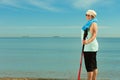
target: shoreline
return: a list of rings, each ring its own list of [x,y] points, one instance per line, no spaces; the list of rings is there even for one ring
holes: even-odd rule
[[[55,78],[57,79],[54,78],[53,79],[51,78],[19,78],[7,77],[2,77],[4,78],[0,78],[0,80],[78,80],[76,79],[61,79],[63,78],[60,79]],[[102,80],[111,80],[109,79],[99,79]],[[83,80],[87,80],[85,79],[80,79]]]
[[[3,78],[0,78],[0,80],[69,80],[67,79],[54,79],[50,78],[52,79],[48,78],[16,78],[7,77]]]
[[[1,77],[0,80],[78,80],[76,79],[71,79],[67,78],[69,79],[65,78],[67,79],[63,78],[28,78],[30,77],[26,78],[28,77],[23,78],[11,77]],[[80,79],[83,80],[87,80],[85,79]]]
[[[18,78],[6,77],[2,77],[4,78],[0,78],[0,80],[75,80],[73,79],[61,79],[63,78],[59,79],[52,78],[54,79],[50,78]],[[80,80],[84,80],[86,79],[82,79]]]

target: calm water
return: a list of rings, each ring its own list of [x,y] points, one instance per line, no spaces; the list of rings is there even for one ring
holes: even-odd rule
[[[79,67],[79,63],[81,51],[81,42],[80,38],[0,38],[0,77],[29,77],[56,78],[70,78],[75,80],[77,78],[77,74]],[[119,44],[120,38],[98,38],[99,44],[100,47],[97,55],[98,61],[99,74],[98,79],[99,80],[103,79],[103,80],[107,79],[112,80],[120,80],[120,42]],[[86,76],[86,71],[83,63],[82,74],[82,78],[85,78]]]

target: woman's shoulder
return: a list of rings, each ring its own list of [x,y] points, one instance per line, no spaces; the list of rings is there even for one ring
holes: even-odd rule
[[[91,26],[97,26],[97,23],[95,22],[93,22]]]
[[[97,24],[98,23],[94,22],[91,24],[90,31],[97,30]]]
[[[97,23],[95,22],[94,22],[91,24],[91,28],[96,28],[97,27]]]

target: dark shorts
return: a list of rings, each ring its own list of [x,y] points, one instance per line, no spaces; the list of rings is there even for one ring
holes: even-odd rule
[[[84,52],[84,57],[85,65],[87,72],[90,72],[95,70],[96,68],[97,70],[97,66],[96,53],[98,52]]]

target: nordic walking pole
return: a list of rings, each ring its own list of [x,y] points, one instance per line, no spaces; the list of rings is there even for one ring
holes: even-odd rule
[[[78,73],[78,80],[81,80],[81,74],[82,66],[82,62],[84,54],[84,47],[85,45],[83,43],[82,48],[81,57],[80,61],[80,65]],[[84,32],[83,40],[86,40],[86,38],[88,34],[88,30],[87,28]]]

